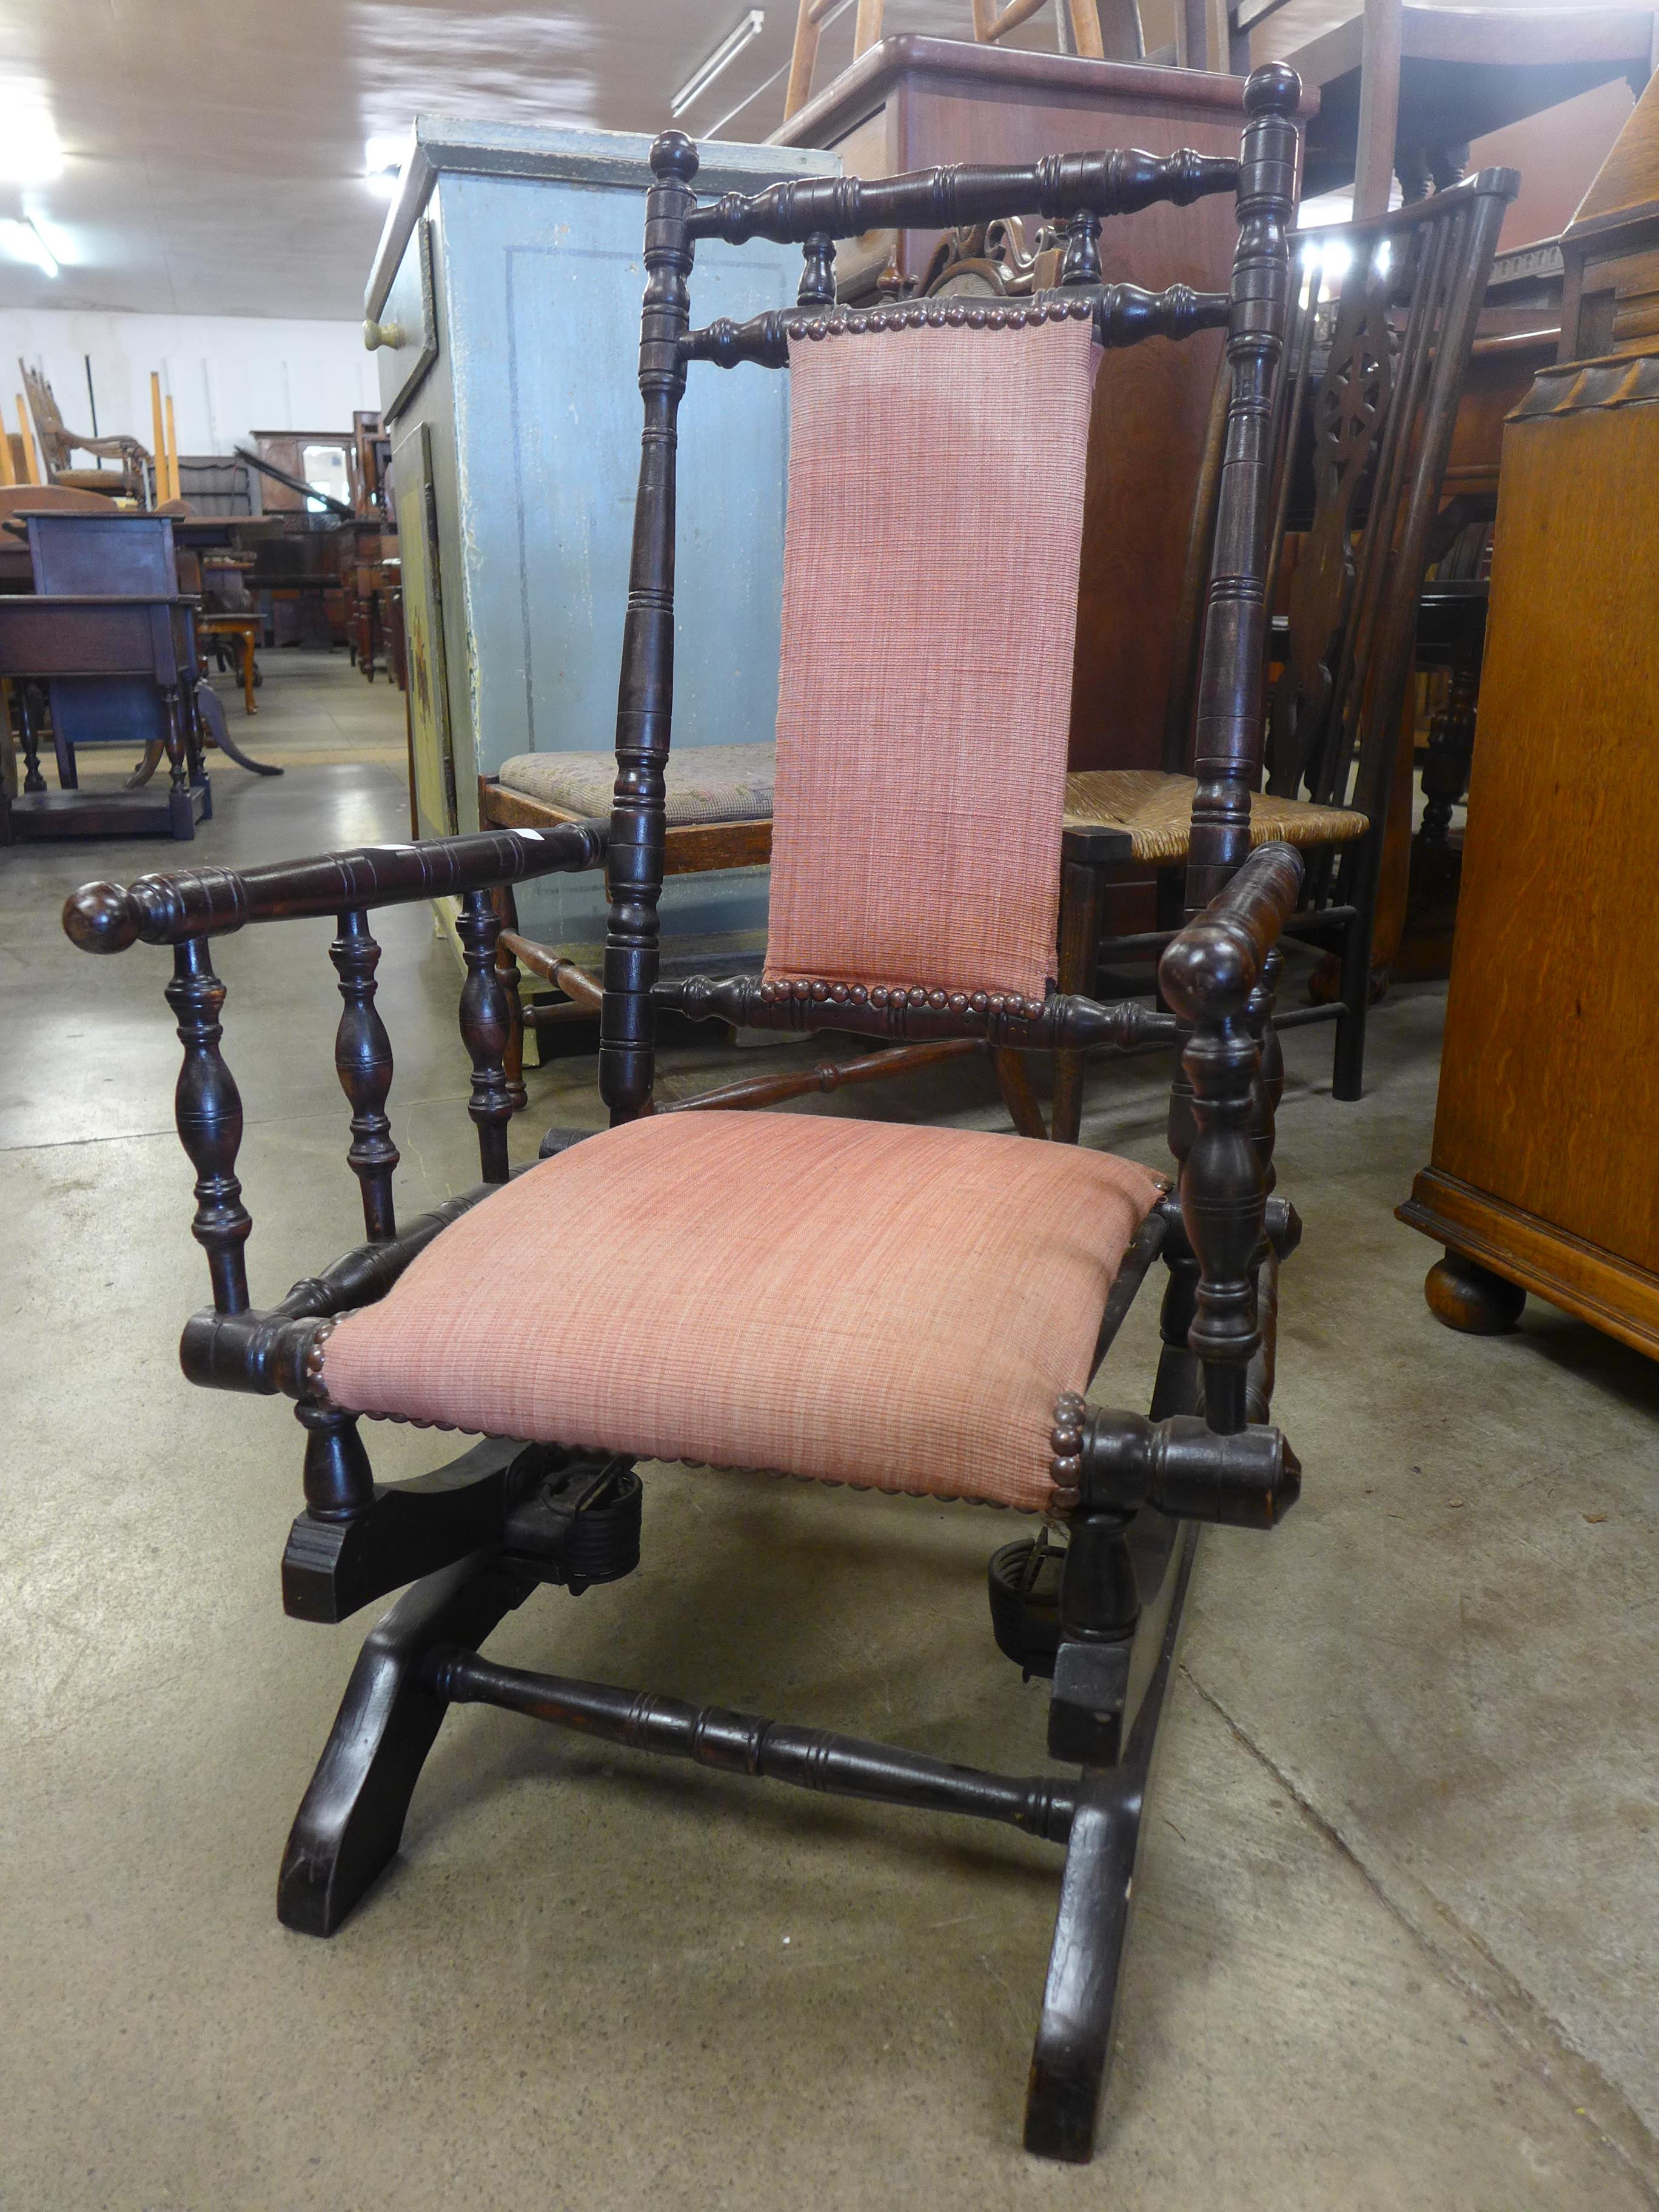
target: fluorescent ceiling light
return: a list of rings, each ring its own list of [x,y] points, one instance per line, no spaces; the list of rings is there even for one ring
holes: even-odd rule
[[[0,86],[0,179],[23,184],[50,182],[61,174],[64,165],[64,151],[49,111],[33,88]]]
[[[367,139],[365,148],[365,176],[372,190],[388,199],[395,195],[410,143],[408,132],[373,134]]]
[[[0,246],[12,259],[35,265],[49,277],[55,278],[60,274],[60,264],[33,217],[23,221],[10,219],[0,221]]]
[[[758,8],[750,9],[730,34],[717,46],[674,95],[670,104],[671,116],[678,117],[707,89],[763,31],[764,21],[764,11]]]

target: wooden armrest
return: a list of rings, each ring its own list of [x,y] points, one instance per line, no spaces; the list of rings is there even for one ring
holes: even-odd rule
[[[517,1103],[506,1066],[517,970],[503,976],[495,964],[501,920],[490,895],[495,888],[551,872],[592,869],[604,858],[605,825],[581,823],[544,830],[517,830],[367,848],[243,871],[213,869],[84,885],[66,902],[63,922],[72,942],[92,953],[119,952],[138,939],[173,947],[173,973],[165,992],[185,1055],[174,1100],[178,1135],[196,1170],[194,1235],[208,1255],[216,1310],[195,1332],[225,1373],[262,1362],[310,1389],[308,1358],[319,1308],[251,1316],[244,1249],[252,1226],[234,1168],[244,1127],[240,1097],[221,1049],[225,987],[212,969],[210,939],[256,921],[336,915],[339,932],[329,951],[343,1002],[334,1056],[353,1114],[348,1164],[361,1182],[365,1226],[383,1271],[396,1259],[392,1177],[399,1158],[385,1109],[393,1071],[390,1042],[374,1005],[380,948],[368,931],[368,909],[459,894],[464,902],[458,926],[467,972],[460,1002],[460,1035],[474,1066],[468,1112],[477,1127],[484,1184],[493,1188],[508,1180],[507,1124]]]
[[[100,456],[130,457],[147,461],[151,458],[148,449],[132,437],[124,434],[93,437],[83,437],[70,434],[71,450],[87,452]]]
[[[548,830],[514,830],[359,849],[240,871],[210,869],[139,878],[127,887],[103,881],[82,886],[64,903],[65,933],[84,951],[104,954],[123,951],[137,940],[173,945],[235,931],[248,923],[338,914],[471,892],[560,872],[581,872],[601,865],[607,830],[603,823],[574,823]]]
[[[1304,871],[1301,857],[1291,845],[1276,842],[1256,848],[1216,897],[1179,932],[1163,954],[1158,970],[1163,994],[1183,1021],[1199,1029],[1243,1013],[1249,999],[1261,979],[1263,965],[1295,905]]]

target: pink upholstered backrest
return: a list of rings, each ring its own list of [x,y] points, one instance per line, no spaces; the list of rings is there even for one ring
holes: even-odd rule
[[[792,415],[768,975],[1042,996],[1053,973],[1089,421],[1097,351],[1088,320],[1010,329],[926,328],[791,340]]]

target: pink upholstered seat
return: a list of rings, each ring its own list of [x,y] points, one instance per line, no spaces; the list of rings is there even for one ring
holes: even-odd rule
[[[1154,1171],[1107,1154],[1000,1134],[784,1114],[714,1112],[650,1116],[590,1139],[522,1176],[448,1228],[413,1264],[383,1301],[343,1319],[325,1347],[323,1383],[339,1407],[488,1433],[1042,1510],[1052,1498],[1049,1435],[1058,1395],[1084,1389],[1104,1302],[1128,1242],[1164,1184]]]

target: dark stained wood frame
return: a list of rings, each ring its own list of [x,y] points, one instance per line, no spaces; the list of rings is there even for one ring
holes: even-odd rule
[[[112,954],[139,940],[174,949],[168,996],[185,1050],[176,1122],[196,1175],[195,1236],[207,1253],[214,1304],[185,1324],[180,1362],[199,1384],[291,1398],[305,1431],[304,1501],[284,1555],[284,1603],[300,1618],[335,1619],[419,1576],[369,1638],[289,1843],[278,1908],[289,1926],[331,1934],[393,1856],[418,1771],[450,1703],[478,1701],[730,1771],[1004,1821],[1067,1846],[1052,1960],[1032,2069],[1024,2140],[1035,2154],[1078,2162],[1092,2154],[1153,1738],[1165,1698],[1198,1522],[1270,1528],[1297,1498],[1301,1470],[1269,1413],[1278,1267],[1298,1234],[1293,1211],[1272,1196],[1273,1115],[1283,1073],[1271,1021],[1279,935],[1297,897],[1303,864],[1287,846],[1246,853],[1248,795],[1259,771],[1272,403],[1284,344],[1298,82],[1276,64],[1256,72],[1248,88],[1228,347],[1232,386],[1202,678],[1201,767],[1188,894],[1195,913],[1163,956],[1162,990],[1185,1044],[1168,1123],[1179,1184],[1137,1236],[1099,1330],[1097,1365],[1154,1255],[1166,1263],[1162,1353],[1148,1419],[1060,1397],[1050,1439],[1056,1512],[1068,1525],[1048,1729],[1050,1753],[1081,1767],[1077,1786],[975,1772],[891,1747],[489,1664],[477,1646],[538,1581],[580,1589],[628,1572],[638,1558],[639,1484],[629,1461],[495,1438],[416,1483],[377,1486],[353,1414],[326,1397],[320,1352],[337,1316],[385,1295],[414,1257],[506,1178],[511,983],[498,968],[501,890],[533,876],[608,865],[611,901],[602,1005],[601,1087],[617,1123],[649,1109],[657,976],[655,908],[664,872],[663,783],[672,698],[674,453],[696,153],[678,132],[653,147],[641,377],[647,420],[618,719],[617,799],[610,826],[574,823],[358,851],[239,872],[216,869],[85,886],[66,903],[65,929],[83,950]],[[241,1103],[221,1048],[224,988],[211,969],[211,939],[252,924],[331,912],[343,1007],[337,1048],[368,1242],[265,1310],[252,1306],[245,1258],[252,1226],[236,1175]],[[483,1181],[400,1228],[392,1203],[391,1047],[375,1007],[374,907],[458,895],[467,971],[460,1010]],[[1028,1048],[1139,1020],[1138,1010],[971,994],[849,994],[702,980],[681,994],[714,1008],[733,993],[781,1027],[843,1025],[852,1014],[884,1034]],[[768,197],[708,213],[725,235],[796,224],[791,202]],[[972,190],[931,179],[883,200],[900,220],[923,200],[972,204]],[[868,210],[850,196],[835,218],[865,227]]]

